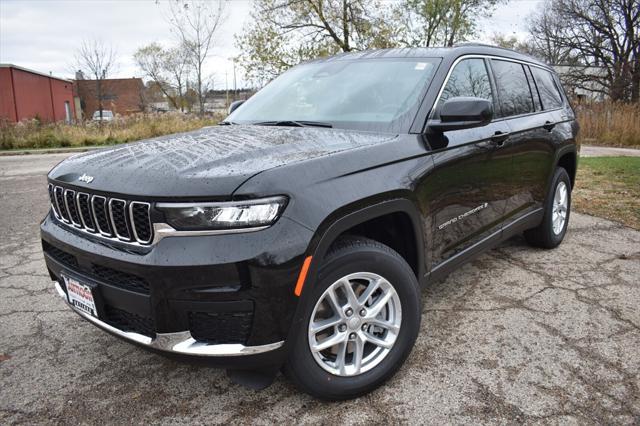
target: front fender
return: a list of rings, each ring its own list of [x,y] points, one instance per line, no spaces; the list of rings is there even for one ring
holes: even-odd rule
[[[406,198],[392,198],[372,203],[366,200],[358,202],[340,209],[327,217],[319,227],[311,241],[305,256],[312,256],[312,260],[306,275],[303,290],[300,296],[285,345],[288,350],[297,338],[306,334],[299,333],[300,327],[305,327],[306,313],[315,302],[312,297],[312,289],[316,284],[319,270],[325,257],[334,241],[347,230],[357,225],[378,217],[393,213],[404,213],[408,215],[411,221],[413,229],[413,235],[408,237],[415,238],[415,242],[418,271],[418,280],[422,286],[425,280],[425,265],[424,258],[425,244],[423,236],[420,213],[414,202]]]

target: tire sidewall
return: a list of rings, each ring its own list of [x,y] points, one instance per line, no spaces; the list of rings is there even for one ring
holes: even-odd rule
[[[420,292],[413,272],[403,259],[390,255],[375,247],[368,247],[341,253],[328,260],[321,268],[309,302],[305,314],[305,320],[302,325],[290,356],[289,363],[295,372],[304,372],[304,377],[301,384],[307,392],[324,399],[344,399],[356,396],[374,389],[390,377],[402,364],[411,351],[419,330],[421,317]],[[382,276],[392,284],[399,297],[402,310],[402,318],[400,331],[392,349],[380,363],[369,371],[356,376],[342,377],[331,374],[318,365],[311,352],[308,340],[308,328],[315,305],[326,289],[340,278],[356,272],[370,272]]]
[[[570,217],[571,207],[571,191],[572,193],[571,183],[568,175],[564,168],[558,168],[555,173],[551,188],[547,202],[545,222],[546,232],[548,232],[549,238],[553,246],[559,245],[562,241],[567,231]],[[564,182],[567,188],[567,212],[562,231],[557,235],[553,230],[553,211],[555,194],[557,187],[560,182]]]

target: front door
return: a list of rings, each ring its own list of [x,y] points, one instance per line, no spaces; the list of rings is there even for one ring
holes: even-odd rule
[[[425,137],[434,152],[432,156],[434,163],[433,171],[422,180],[418,193],[425,218],[425,225],[431,234],[428,238],[432,270],[440,264],[494,234],[499,235],[507,201],[511,195],[504,178],[511,173],[511,156],[501,150],[509,131],[507,124],[502,120],[477,128],[451,131]],[[432,116],[436,119],[440,105],[449,98],[469,96],[487,99],[496,102],[486,60],[482,58],[468,58],[457,63],[448,79]]]

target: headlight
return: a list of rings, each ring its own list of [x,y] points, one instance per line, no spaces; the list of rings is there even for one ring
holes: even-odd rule
[[[179,230],[229,230],[241,228],[249,228],[269,226],[277,220],[287,203],[287,197],[275,197],[253,200],[232,202],[208,203],[157,203],[157,208],[163,211],[168,223]]]

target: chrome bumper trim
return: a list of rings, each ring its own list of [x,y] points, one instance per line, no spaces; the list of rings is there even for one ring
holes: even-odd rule
[[[157,333],[154,338],[132,332],[123,331],[112,326],[94,317],[76,309],[68,302],[67,297],[59,282],[55,281],[55,287],[58,294],[72,310],[89,322],[124,339],[144,345],[157,350],[179,354],[203,356],[217,357],[230,356],[241,356],[258,354],[274,350],[283,346],[284,341],[258,346],[247,346],[240,344],[225,344],[213,345],[196,341],[191,335],[190,331],[185,331],[173,333]]]

